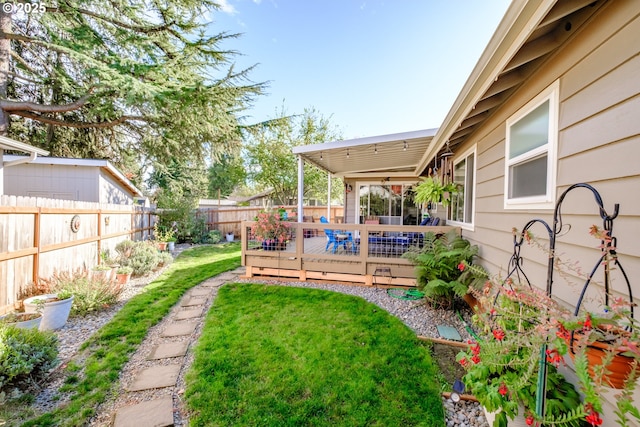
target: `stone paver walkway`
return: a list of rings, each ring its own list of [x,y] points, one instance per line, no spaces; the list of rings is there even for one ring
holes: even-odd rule
[[[207,280],[198,285],[186,293],[178,304],[179,310],[172,310],[169,321],[160,336],[165,341],[155,346],[148,354],[146,359],[154,364],[140,370],[125,388],[128,393],[134,393],[152,389],[175,388],[169,395],[135,404],[121,407],[116,412],[113,427],[165,427],[174,425],[174,397],[183,391],[175,390],[177,379],[183,367],[188,350],[195,341],[194,332],[206,314],[204,309],[207,302],[213,293],[213,289],[222,285],[228,281],[235,281],[244,271],[243,267],[232,272],[228,272]]]

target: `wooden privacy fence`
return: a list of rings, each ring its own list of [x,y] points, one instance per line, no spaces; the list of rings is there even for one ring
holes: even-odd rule
[[[8,311],[16,301],[21,290],[30,283],[35,283],[40,278],[49,277],[56,271],[68,271],[84,267],[91,268],[99,263],[101,251],[109,251],[111,256],[115,255],[115,246],[122,240],[143,240],[149,238],[155,219],[155,215],[151,208],[146,208],[130,205],[118,205],[36,198],[8,196],[0,196],[0,314]]]
[[[259,206],[251,207],[235,207],[221,206],[218,208],[202,208],[197,210],[197,216],[204,219],[208,230],[218,230],[225,234],[232,232],[238,237],[241,233],[241,225],[242,221],[253,221],[257,214],[265,208]],[[303,216],[312,217],[318,223],[321,216],[327,216],[327,206],[305,206]],[[331,206],[330,211],[330,222],[343,222],[344,208],[341,206]],[[289,216],[297,216],[297,206],[283,206],[286,210]]]

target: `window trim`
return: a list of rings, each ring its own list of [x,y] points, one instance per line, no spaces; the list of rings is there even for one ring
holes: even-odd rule
[[[556,197],[557,163],[559,116],[559,79],[550,85],[506,120],[505,139],[504,172],[504,209],[553,209]],[[509,160],[510,144],[510,130],[513,125],[525,117],[546,101],[549,101],[549,116],[548,143],[513,158]],[[509,199],[510,167],[521,162],[525,159],[533,159],[547,153],[547,186],[545,195],[515,198]]]
[[[471,172],[473,181],[472,187],[471,214],[470,222],[464,222],[452,220],[451,217],[452,210],[450,210],[447,216],[447,225],[457,226],[463,229],[471,231],[475,231],[475,218],[477,194],[477,179],[476,181],[478,160],[477,155],[477,144],[475,144],[460,155],[455,157],[457,158],[451,162],[455,170],[455,165],[460,162],[467,159],[470,155],[474,155],[474,166]],[[467,171],[465,171],[465,180],[466,176]]]

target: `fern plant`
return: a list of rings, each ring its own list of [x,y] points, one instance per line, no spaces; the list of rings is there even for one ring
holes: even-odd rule
[[[423,247],[418,249],[414,248],[404,254],[403,257],[415,265],[417,286],[434,305],[445,307],[451,305],[455,296],[462,297],[468,292],[470,287],[480,289],[488,276],[482,267],[468,268],[478,252],[478,247],[460,236],[456,231],[452,230],[444,235],[438,236],[432,232],[426,233]]]

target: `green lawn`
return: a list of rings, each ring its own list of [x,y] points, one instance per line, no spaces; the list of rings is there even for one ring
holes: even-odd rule
[[[376,306],[356,297],[320,290],[246,284],[229,284],[220,289],[195,350],[195,361],[187,376],[186,400],[190,409],[190,426],[444,426],[444,414],[436,372],[427,350],[409,329],[396,318]]]

